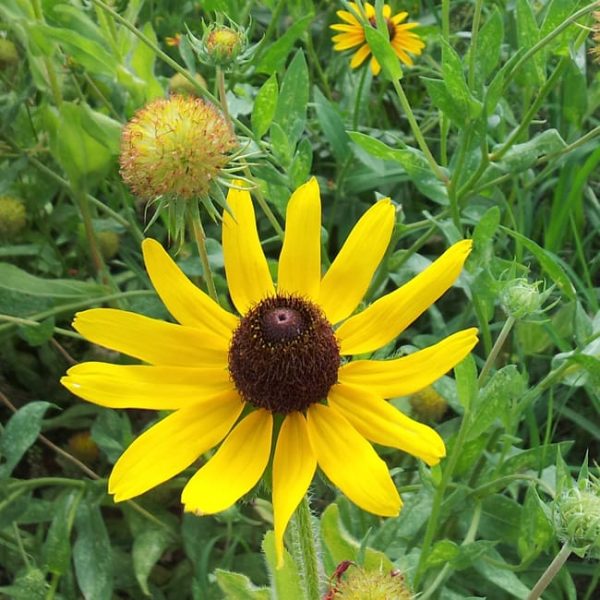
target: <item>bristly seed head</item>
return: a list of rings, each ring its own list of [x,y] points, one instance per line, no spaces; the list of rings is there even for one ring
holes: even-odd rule
[[[229,350],[229,370],[235,387],[244,399],[257,407],[283,414],[305,410],[311,404],[325,399],[330,388],[336,383],[340,360],[339,347],[332,328],[319,307],[309,301],[297,296],[275,296],[263,300],[250,309],[234,332]]]

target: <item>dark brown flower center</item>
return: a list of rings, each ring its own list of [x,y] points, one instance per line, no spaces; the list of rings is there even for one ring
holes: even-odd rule
[[[235,387],[243,398],[255,406],[282,414],[305,410],[311,404],[325,399],[330,388],[336,383],[340,359],[339,348],[332,327],[318,306],[298,296],[275,296],[262,301],[250,309],[240,322],[233,335],[229,351],[229,371]]]
[[[389,19],[385,19],[388,31],[389,39],[391,42],[394,38],[396,33],[396,27],[393,22]],[[376,18],[372,16],[369,20],[369,22],[373,28],[377,28]]]

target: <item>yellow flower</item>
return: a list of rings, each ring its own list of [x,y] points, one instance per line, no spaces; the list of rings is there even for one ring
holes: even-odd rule
[[[155,290],[178,324],[169,323],[121,310],[93,309],[76,314],[74,328],[89,341],[144,361],[146,365],[116,365],[90,361],[71,368],[61,382],[81,398],[110,408],[138,408],[175,411],[138,437],[116,463],[108,483],[116,501],[128,500],[175,476],[221,442],[217,452],[190,478],[181,497],[186,511],[209,515],[227,509],[259,482],[270,460],[273,435],[277,431],[273,459],[273,494],[274,524],[279,560],[283,555],[283,536],[287,523],[309,486],[318,465],[335,486],[362,509],[383,516],[398,515],[402,502],[384,461],[378,457],[370,442],[402,449],[434,466],[445,454],[444,442],[434,430],[409,418],[387,403],[384,398],[409,395],[433,382],[462,360],[477,343],[476,329],[462,330],[423,350],[392,360],[348,360],[349,355],[370,353],[394,339],[448,289],[457,278],[472,246],[469,240],[457,243],[412,281],[354,314],[390,241],[395,212],[389,198],[378,201],[359,220],[325,275],[321,276],[321,208],[318,182],[313,178],[294,192],[287,206],[285,237],[279,261],[277,285],[273,283],[258,235],[250,192],[231,188],[223,216],[222,244],[229,292],[240,317],[223,309],[187,279],[159,243],[149,238],[143,242],[144,262]]]
[[[331,39],[335,42],[334,50],[342,51],[360,46],[351,59],[351,68],[358,68],[371,54],[371,49],[366,41],[365,28],[366,24],[361,21],[360,10],[356,3],[351,2],[354,13],[342,10],[337,11],[337,15],[344,23],[332,25],[331,29],[342,32]],[[419,27],[419,23],[402,23],[408,16],[408,12],[400,12],[392,16],[392,11],[390,6],[386,4],[383,7],[383,16],[386,20],[391,46],[402,63],[409,66],[413,66],[413,61],[409,54],[420,55],[425,45],[418,35],[410,30]],[[374,5],[365,2],[364,6],[366,19],[372,27],[376,27],[376,19]],[[378,75],[381,70],[381,66],[373,55],[370,62],[371,69],[374,75]]]

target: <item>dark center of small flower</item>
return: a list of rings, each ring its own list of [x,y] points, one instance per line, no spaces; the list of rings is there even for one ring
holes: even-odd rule
[[[392,42],[394,38],[396,33],[396,27],[393,22],[389,19],[386,19],[386,23],[388,31],[389,39]],[[369,22],[373,28],[377,28],[377,24],[376,19],[375,17],[370,17]]]
[[[336,383],[340,359],[339,348],[332,327],[318,306],[298,296],[275,296],[264,300],[252,307],[241,320],[233,335],[229,351],[229,371],[235,387],[244,399],[257,407],[283,414],[305,410],[311,404],[325,399],[330,388]]]

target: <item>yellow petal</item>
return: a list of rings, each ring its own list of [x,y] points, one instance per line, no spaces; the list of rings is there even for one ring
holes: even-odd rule
[[[340,10],[336,12],[336,13],[339,18],[348,23],[356,26],[361,27],[361,26],[358,20],[355,15],[354,16],[351,12]]]
[[[312,404],[309,408],[307,422],[309,439],[319,465],[329,479],[353,502],[365,510],[383,516],[396,516],[401,508],[401,500],[384,461],[380,459],[368,441],[354,429],[350,423],[338,411],[320,404]]]
[[[385,19],[389,19],[391,14],[391,6],[386,4],[384,4],[382,11],[382,13]]]
[[[432,465],[439,463],[440,459],[445,456],[445,448],[443,440],[433,429],[406,416],[389,403],[366,388],[361,388],[344,384],[339,384],[332,387],[328,396],[329,405],[341,412],[361,435],[373,442],[402,450],[424,460],[427,464]]]
[[[409,395],[425,388],[451,369],[468,355],[478,341],[476,328],[470,328],[456,333],[434,345],[406,356],[391,360],[363,360],[353,361],[342,366],[338,371],[339,382],[368,389],[380,396],[387,398]]]
[[[370,3],[367,2],[364,4],[365,12],[367,19],[371,19],[371,18],[375,17],[375,10],[374,6]]]
[[[90,341],[105,347],[128,355],[149,363],[167,366],[225,366],[227,362],[228,343],[223,337],[203,332],[197,329],[169,323],[122,310],[101,308],[87,310],[76,314],[73,326],[80,334]]]
[[[321,275],[320,239],[321,235],[321,206],[319,188],[316,178],[312,177],[308,182],[298,188],[292,195],[287,205],[284,241],[279,260],[278,281],[278,293],[289,294],[296,294],[316,300],[318,298]]]
[[[96,362],[84,362],[69,369],[66,376],[60,382],[74,394],[90,402],[112,408],[136,408],[158,410],[173,410],[199,403],[205,397],[210,397],[233,389],[228,370],[224,367],[193,368],[169,366],[119,365]]]
[[[330,26],[330,30],[331,29],[335,31],[339,31],[351,33],[361,33],[363,29],[354,25],[339,24],[335,24]]]
[[[193,326],[224,337],[229,341],[233,331],[237,326],[239,319],[222,308],[206,294],[192,283],[179,268],[160,244],[152,239],[145,239],[142,246],[145,265],[155,290],[173,317],[183,325]]]
[[[359,67],[370,54],[371,52],[370,47],[366,44],[360,47],[353,56],[350,64],[351,68],[355,68]]]
[[[334,49],[337,51],[341,51],[349,49],[354,47],[360,44],[365,40],[364,35],[344,33],[333,37],[332,40],[335,44]]]
[[[115,501],[123,501],[141,494],[176,475],[191,465],[200,455],[216,445],[223,439],[240,415],[244,405],[237,393],[231,392],[227,398],[222,397],[178,410],[147,430],[134,441],[117,461],[109,479],[109,492],[115,496]]]
[[[372,72],[374,76],[377,76],[380,72],[381,71],[381,67],[379,63],[375,57],[374,56],[371,58],[370,67]]]
[[[261,246],[256,226],[254,210],[249,192],[245,190],[238,190],[231,188],[227,197],[227,203],[231,213],[226,210],[223,215],[222,236],[224,260],[228,286],[232,300],[238,311],[243,315],[250,307],[268,296],[273,296],[275,292],[267,262]]]
[[[292,412],[285,418],[279,433],[273,463],[273,502],[275,541],[278,569],[283,565],[283,538],[288,522],[307,490],[313,477],[316,467],[316,459],[309,442],[305,418],[300,412]]]
[[[213,514],[229,508],[243,495],[252,489],[262,475],[268,463],[271,447],[272,425],[272,416],[270,412],[260,409],[251,413],[240,422],[225,440],[213,457],[194,475],[183,490],[182,499],[185,511],[190,511],[201,514]]]
[[[329,321],[334,324],[348,317],[356,308],[367,290],[374,273],[386,250],[393,230],[395,210],[389,199],[383,199],[370,208],[361,218],[355,226],[321,282],[319,304],[324,311]]]
[[[391,22],[395,25],[397,25],[401,23],[405,20],[409,13],[405,12],[400,12],[395,15],[391,18]]]
[[[397,290],[379,299],[362,312],[350,318],[339,327],[336,334],[341,343],[341,354],[360,354],[378,349],[393,339],[415,320],[451,286],[459,275],[466,259],[470,253],[472,244],[471,240],[464,240],[454,245],[425,270]]]

